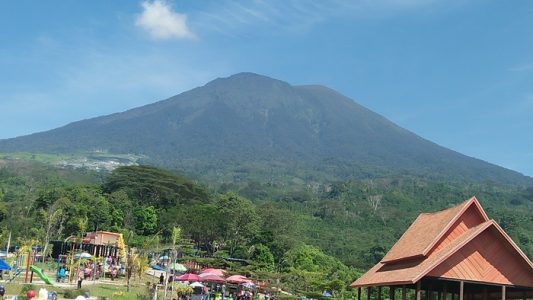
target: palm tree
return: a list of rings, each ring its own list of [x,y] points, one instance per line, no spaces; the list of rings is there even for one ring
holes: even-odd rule
[[[130,280],[133,275],[137,273],[139,281],[142,274],[147,270],[148,266],[148,261],[146,257],[141,256],[139,252],[134,248],[130,248],[128,254],[127,266],[126,270],[127,280],[127,290],[130,291]]]

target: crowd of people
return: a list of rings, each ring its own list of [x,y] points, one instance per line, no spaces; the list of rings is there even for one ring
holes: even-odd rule
[[[107,257],[105,263],[106,264],[89,261],[81,263],[73,268],[73,276],[69,276],[69,268],[64,264],[62,264],[58,267],[56,275],[57,277],[57,282],[70,282],[76,279],[78,289],[81,288],[82,282],[85,280],[99,280],[102,274],[108,274],[109,278],[113,281],[116,279],[119,274],[124,274],[125,270],[123,265],[121,265],[115,258]]]
[[[228,286],[225,284],[212,284],[205,286],[204,285],[198,286],[193,286],[191,290],[184,291],[181,289],[177,289],[175,295],[178,298],[172,298],[170,299],[185,300],[254,300],[254,293],[253,289],[247,288],[241,285],[232,285]],[[164,288],[165,278],[164,274],[162,272],[159,278],[159,284],[155,283],[151,284],[150,289],[152,299],[156,299],[157,291]],[[269,293],[261,294],[261,299],[268,300],[276,300]],[[171,284],[173,281],[173,276],[169,276],[167,288],[171,291]]]

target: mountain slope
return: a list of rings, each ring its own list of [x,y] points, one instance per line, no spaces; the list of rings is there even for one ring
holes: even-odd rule
[[[475,181],[490,180],[503,183],[529,184],[531,179],[520,174],[458,153],[432,143],[400,127],[333,90],[320,86],[292,86],[285,82],[250,73],[240,73],[227,78],[217,79],[203,86],[165,100],[124,112],[77,122],[49,131],[0,141],[0,152],[22,151],[35,152],[66,153],[104,150],[114,153],[131,153],[147,155],[149,161],[163,166],[177,168],[200,175],[246,177],[261,173],[262,178],[288,175],[308,179],[316,178],[341,179],[350,177],[405,173],[434,176],[446,176]]]

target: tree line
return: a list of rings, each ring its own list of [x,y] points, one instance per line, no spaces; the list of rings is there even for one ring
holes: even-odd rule
[[[161,245],[172,243],[172,228],[180,227],[186,244],[181,246],[186,255],[211,264],[220,263],[263,278],[275,279],[287,288],[313,294],[325,289],[341,293],[351,281],[381,258],[420,212],[441,210],[476,195],[491,218],[495,218],[530,257],[533,252],[533,189],[480,183],[474,184],[449,181],[435,181],[414,177],[379,178],[309,185],[299,189],[275,186],[255,181],[232,185],[208,187],[176,173],[148,166],[120,167],[105,176],[87,171],[59,169],[40,165],[19,165],[15,167],[0,166],[0,233],[4,244],[9,230],[13,237],[38,240],[45,247],[50,241],[80,234],[80,223],[85,222],[86,231],[105,230],[123,233],[128,245],[140,247],[156,242]],[[245,266],[229,263],[225,258],[239,259],[246,262]]]

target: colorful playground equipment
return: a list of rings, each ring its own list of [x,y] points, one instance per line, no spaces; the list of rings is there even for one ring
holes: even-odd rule
[[[30,269],[32,271],[32,275],[34,273],[38,275],[41,279],[42,280],[47,284],[52,285],[53,283],[51,279],[43,273],[42,269],[41,269],[36,266],[32,265],[31,264]]]

